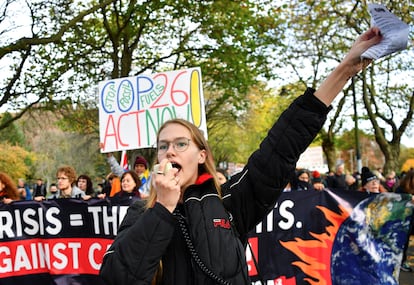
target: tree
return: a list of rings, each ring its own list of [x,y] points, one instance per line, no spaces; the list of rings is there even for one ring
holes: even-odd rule
[[[407,159],[404,163],[401,168],[401,172],[406,172],[410,171],[414,169],[414,159]]]
[[[0,32],[3,38],[0,48],[0,65],[4,67],[2,71],[3,76],[1,86],[0,107],[7,105],[7,109],[14,115],[0,124],[0,130],[5,128],[12,122],[20,118],[32,107],[40,102],[46,103],[61,97],[61,86],[69,69],[68,64],[58,64],[57,58],[63,55],[55,54],[52,47],[63,42],[68,31],[74,28],[87,16],[113,2],[113,0],[106,0],[87,7],[80,3],[74,3],[70,0],[52,1],[7,1],[0,7],[0,23],[4,27]],[[26,15],[18,14],[18,11],[25,11]],[[28,27],[20,24],[28,22]],[[16,19],[22,20],[17,24],[15,24]],[[16,39],[16,35],[21,35],[26,34]]]
[[[76,2],[65,0],[55,2],[45,1],[35,4],[28,2],[27,6],[31,13],[32,29],[30,36],[18,39],[2,47],[0,51],[2,58],[7,55],[15,56],[15,64],[11,67],[12,75],[3,87],[6,92],[1,102],[16,110],[13,119],[19,118],[28,110],[36,105],[36,109],[59,111],[65,121],[60,121],[60,125],[67,132],[76,132],[96,136],[98,123],[96,106],[84,105],[97,100],[95,90],[97,82],[108,79],[196,66],[200,66],[203,71],[204,90],[210,92],[208,116],[216,116],[223,105],[231,106],[229,117],[234,117],[237,112],[246,106],[245,96],[248,89],[257,82],[259,76],[266,78],[270,77],[268,58],[264,52],[269,43],[273,44],[284,35],[277,29],[279,19],[276,10],[267,10],[270,1],[195,1],[96,1]],[[30,96],[22,96],[31,93],[35,98],[29,102]],[[6,6],[4,12],[9,12]]]
[[[290,32],[282,48],[279,58],[280,68],[288,66],[304,85],[315,87],[326,73],[324,70],[332,68],[332,64],[342,59],[355,37],[368,28],[370,17],[367,10],[367,3],[363,1],[290,1],[289,6],[289,11],[287,24]],[[358,110],[362,109],[367,110],[359,115],[356,120],[365,121],[369,120],[373,127],[376,140],[385,157],[384,171],[394,170],[398,166],[399,148],[402,135],[412,127],[414,94],[412,66],[412,61],[406,61],[405,58],[412,58],[413,49],[410,45],[408,50],[384,58],[377,61],[364,73],[360,74],[354,78],[357,98]],[[328,128],[321,132],[322,144],[331,170],[336,158],[335,151],[336,147],[335,136],[340,133],[343,125],[347,125],[351,123],[348,115],[354,103],[347,88],[345,88],[343,97],[337,101],[336,112],[330,116]],[[414,7],[404,2],[386,1],[382,3],[392,12],[408,24],[412,23],[413,19],[411,15]]]
[[[281,31],[276,29],[279,19],[276,12],[266,12],[265,7],[272,1],[245,1],[241,3],[237,1],[148,1],[141,3],[134,1],[127,2],[118,0],[100,11],[94,18],[90,18],[74,30],[72,36],[66,39],[66,45],[60,46],[60,53],[67,53],[67,57],[75,58],[72,68],[77,71],[71,81],[84,82],[86,86],[95,86],[97,82],[107,79],[138,75],[144,73],[155,73],[167,70],[174,70],[197,66],[201,68],[203,75],[204,90],[211,93],[208,106],[217,111],[224,105],[231,105],[230,112],[234,113],[245,107],[246,102],[245,97],[247,90],[257,82],[259,76],[270,78],[268,57],[261,51],[282,37]],[[208,115],[215,113],[207,110]]]
[[[404,166],[408,160],[413,160],[410,162],[414,162],[414,148],[408,148],[404,146],[402,146],[401,149],[399,161],[399,166],[396,171],[396,172],[400,171],[407,170],[407,167],[404,167]]]
[[[5,129],[1,130],[0,131],[0,138],[1,136],[3,142],[7,142],[12,145],[18,145],[23,147],[25,144],[25,139],[23,133],[16,124],[12,123],[10,123]],[[12,116],[9,112],[5,112],[2,116],[0,122],[1,125],[3,121],[4,122],[11,121]]]
[[[244,1],[186,1],[182,0],[150,1],[94,1],[59,0],[55,1],[26,2],[31,16],[29,36],[13,39],[8,38],[8,29],[0,31],[4,40],[0,48],[0,61],[14,62],[10,68],[11,74],[0,87],[2,91],[0,107],[6,104],[16,111],[11,119],[16,120],[36,103],[38,108],[59,110],[70,123],[62,122],[66,130],[91,134],[97,131],[97,114],[95,106],[82,108],[85,102],[96,102],[96,82],[108,79],[189,67],[200,66],[203,73],[204,93],[208,94],[207,109],[209,133],[222,132],[212,128],[222,128],[224,122],[232,122],[241,128],[236,119],[249,105],[248,91],[257,88],[259,79],[280,78],[284,83],[295,82],[303,91],[305,86],[316,87],[323,78],[342,58],[356,36],[369,26],[369,18],[365,1],[291,1],[286,4],[280,4],[270,0]],[[404,61],[402,55],[398,54],[379,61],[363,74],[355,78],[359,107],[362,101],[362,95],[382,94],[391,100],[390,94],[400,94],[401,106],[396,105],[398,100],[390,101],[393,114],[408,114],[405,107],[409,106],[412,90],[407,93],[412,86],[411,64]],[[328,157],[335,158],[335,137],[351,119],[349,115],[353,103],[346,88],[345,96],[336,102],[338,111],[330,116],[326,135],[322,135]],[[382,117],[387,119],[383,137],[388,138],[393,128],[392,121],[400,134],[410,129],[412,117],[391,118],[387,112]],[[388,0],[385,5],[408,23],[413,21],[409,16],[413,8],[407,3],[395,3]],[[370,115],[385,109],[386,100],[381,99],[371,113],[362,113],[358,120],[366,120]],[[394,82],[396,69],[407,78],[405,86]],[[11,3],[18,3],[10,0],[5,7],[2,13],[9,16]],[[399,153],[395,146],[390,156],[385,155],[387,162]],[[218,157],[226,160],[225,154],[231,152],[218,149]],[[385,152],[390,143],[386,140],[381,148]],[[383,127],[385,121],[376,117],[379,126]],[[375,127],[377,139],[381,137],[381,131]],[[221,145],[230,148],[231,144],[225,143]],[[395,144],[399,143],[397,133]],[[7,121],[0,128],[6,127]]]
[[[371,169],[375,169],[382,168],[385,160],[383,155],[378,145],[375,141],[375,136],[372,134],[368,134],[361,130],[358,130],[358,137],[360,141],[360,148],[361,156],[363,159],[361,162],[363,166],[367,166]],[[359,171],[357,167],[357,163],[355,159],[355,129],[350,129],[348,130],[344,130],[341,135],[336,137],[336,144],[339,151],[338,152],[339,157],[345,162],[345,169],[352,173],[356,171]]]
[[[35,162],[36,158],[34,154],[25,150],[19,146],[14,146],[7,143],[0,143],[0,167],[1,171],[7,173],[16,183],[18,178],[25,178],[30,176],[30,166]]]
[[[410,45],[407,50],[397,54],[393,54],[378,60],[359,76],[361,87],[361,93],[367,116],[373,128],[376,141],[385,157],[384,172],[397,171],[399,167],[399,162],[401,139],[404,133],[413,127],[414,101],[414,76],[412,72],[414,63],[411,61],[405,61],[404,58],[412,58],[414,54],[414,49]],[[413,23],[412,13],[414,12],[414,7],[411,5],[390,1],[386,6],[399,18],[408,24]]]
[[[248,158],[258,147],[260,143],[265,137],[268,131],[282,113],[296,97],[298,97],[301,93],[294,84],[284,86],[279,89],[268,89],[265,83],[252,86],[248,96],[248,102],[246,110],[239,113],[237,119],[233,121],[229,125],[230,119],[224,117],[220,120],[213,120],[220,126],[215,126],[213,132],[209,141],[213,149],[216,160],[224,162],[246,163]],[[225,115],[229,112],[221,112]]]
[[[332,1],[328,2],[324,1],[290,1],[288,9],[285,10],[287,21],[288,33],[282,46],[278,47],[282,50],[277,55],[277,67],[282,70],[284,75],[288,69],[296,85],[296,89],[304,89],[308,87],[316,88],[330,70],[341,61],[352,42],[353,38],[348,37],[341,33],[337,33],[338,30],[343,29],[344,23],[344,17],[338,18],[333,10],[342,10],[349,9],[349,3],[343,3],[343,1]],[[337,100],[335,110],[329,117],[327,121],[326,126],[319,134],[317,140],[321,141],[322,148],[327,159],[329,169],[334,171],[337,160],[337,154],[336,135],[341,131],[344,122],[343,117],[346,102],[348,98],[349,91],[346,87],[344,91],[344,96]]]

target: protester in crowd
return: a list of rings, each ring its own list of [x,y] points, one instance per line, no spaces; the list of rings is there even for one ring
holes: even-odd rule
[[[35,185],[33,190],[33,194],[34,200],[42,200],[46,197],[47,193],[47,188],[45,184],[44,183],[42,178],[38,178]],[[36,199],[36,197],[40,197],[40,199]]]
[[[115,174],[111,172],[107,175],[105,182],[104,192],[108,197],[112,196],[109,194],[119,192],[120,190],[120,183],[115,186],[114,185],[114,180],[118,180],[119,182],[119,177]],[[116,188],[118,189],[115,189]]]
[[[49,192],[46,197],[46,199],[55,199],[59,197],[60,195],[59,190],[56,184],[55,183],[51,183],[49,188]]]
[[[395,171],[390,171],[385,177],[385,181],[380,184],[389,192],[395,192],[397,188],[399,185],[399,181],[397,176],[396,175]]]
[[[407,193],[413,195],[414,195],[414,170],[410,170],[402,177],[398,187],[397,187],[395,192],[398,193]],[[404,246],[403,252],[403,256],[401,265],[400,270],[406,272],[412,272],[412,268],[410,266],[407,261],[407,253],[409,246],[409,235]],[[410,235],[414,235],[414,212],[412,213],[409,234]]]
[[[220,184],[224,184],[228,179],[227,175],[226,170],[221,168],[217,168],[216,170],[216,174],[219,182]]]
[[[105,199],[107,197],[112,197],[117,193],[120,191],[121,187],[120,178],[115,174],[111,172],[110,172],[107,176],[103,185],[102,192],[98,193],[97,197],[101,199]]]
[[[360,191],[370,193],[378,193],[387,192],[380,186],[380,182],[379,179],[368,167],[364,166],[361,171],[361,186]]]
[[[310,181],[310,177],[309,172],[305,169],[299,169],[298,171],[297,169],[296,176],[299,181],[308,182]]]
[[[5,204],[10,204],[11,202],[20,200],[20,195],[16,186],[16,185],[10,177],[9,175],[3,172],[0,172],[0,202],[4,203]]]
[[[401,179],[398,186],[395,191],[397,193],[406,193],[413,194],[414,196],[414,169],[407,171]]]
[[[299,191],[314,190],[313,186],[310,181],[310,176],[309,172],[305,169],[300,169],[296,171],[295,175],[293,175],[291,181],[290,180],[291,191]]]
[[[105,182],[101,182],[97,184],[97,187],[95,191],[96,194],[103,193],[105,185]]]
[[[359,188],[359,186],[361,182],[361,173],[359,171],[355,171],[352,175],[356,180],[355,185],[356,183],[357,188],[355,189],[358,190]]]
[[[116,175],[112,177],[111,188],[110,195],[108,196],[113,197],[121,191],[121,178]]]
[[[358,182],[354,175],[349,174],[345,174],[345,181],[348,187],[348,190],[355,191],[357,191],[359,189],[358,184]]]
[[[74,168],[70,166],[62,166],[60,167],[59,167],[56,173],[56,178],[58,182],[57,185],[60,193],[59,198],[82,198],[86,195],[84,191],[80,190],[75,184],[76,180],[76,173]]]
[[[111,200],[113,204],[121,204],[125,202],[131,202],[128,200],[137,200],[141,199],[141,197],[139,189],[141,185],[141,181],[135,171],[130,170],[123,173],[120,180],[121,180],[121,191],[115,194]]]
[[[149,193],[149,183],[147,183],[150,179],[150,172],[148,169],[148,163],[146,159],[142,156],[137,156],[134,163],[133,168],[133,169],[137,174],[140,178],[141,184],[140,190],[142,198],[144,198],[148,197]],[[119,177],[121,177],[123,173],[127,170],[122,167],[121,167],[117,161],[111,153],[107,153],[107,161],[110,165],[111,171]]]
[[[260,145],[258,150],[253,153],[242,171],[234,175],[221,188],[217,178],[212,153],[202,132],[194,125],[182,119],[175,119],[165,122],[160,128],[157,135],[157,161],[160,165],[158,171],[152,174],[151,191],[144,210],[141,203],[132,204],[119,229],[117,237],[104,256],[100,274],[108,285],[139,284],[190,284],[231,284],[244,285],[251,284],[248,275],[245,253],[247,235],[273,208],[295,167],[301,153],[308,147],[324,124],[332,102],[350,78],[366,66],[371,61],[361,59],[361,54],[368,48],[382,40],[378,28],[372,28],[357,39],[347,56],[325,80],[317,91],[307,89],[304,95],[297,98],[279,118]],[[168,161],[174,166],[164,174]],[[215,228],[212,222],[219,220],[219,224]]]
[[[85,192],[85,194],[83,197],[84,200],[88,200],[95,196],[95,191],[93,187],[93,183],[91,179],[88,175],[84,174],[80,175],[79,175],[76,182],[76,186],[81,190]]]
[[[332,190],[348,190],[348,186],[345,179],[346,177],[345,173],[344,164],[340,163],[336,165],[336,169],[333,175],[328,176],[327,179],[327,187]]]
[[[313,189],[320,191],[324,190],[325,188],[325,186],[322,180],[322,178],[320,172],[316,170],[315,169],[312,173],[312,183]]]
[[[377,176],[380,182],[381,183],[385,181],[385,178],[383,174],[383,169],[381,167],[377,167],[379,168],[373,170],[372,172]]]
[[[20,178],[19,177],[17,186],[21,201],[22,200],[32,200],[32,195],[30,187],[28,185],[23,178]]]

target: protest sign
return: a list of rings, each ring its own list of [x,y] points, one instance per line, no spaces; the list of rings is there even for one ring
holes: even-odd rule
[[[156,139],[156,134],[160,126],[166,121],[173,118],[180,118],[190,121],[203,131],[207,139],[207,133],[201,77],[201,72],[199,68],[192,68],[147,75],[143,74],[133,77],[121,78],[104,81],[99,83],[99,119],[101,152],[108,152],[153,147]]]

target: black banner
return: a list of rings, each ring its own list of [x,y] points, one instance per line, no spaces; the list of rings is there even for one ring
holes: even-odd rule
[[[408,227],[413,207],[411,195],[387,194],[370,195],[365,193],[345,191],[341,192],[324,191],[304,191],[283,193],[274,208],[262,222],[251,232],[246,253],[252,284],[281,285],[314,284],[398,284],[398,269],[401,259],[403,245],[408,237]],[[0,204],[0,285],[50,284],[105,285],[98,275],[103,256],[117,234],[117,230],[128,209],[128,200],[122,205],[112,205],[110,201],[95,199],[88,201],[72,199],[56,199],[42,202],[28,201],[18,201],[8,205]]]

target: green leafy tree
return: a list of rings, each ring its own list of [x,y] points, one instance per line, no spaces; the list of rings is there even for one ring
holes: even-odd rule
[[[4,92],[0,107],[6,104],[15,111],[13,119],[17,119],[34,106],[39,110],[53,110],[63,116],[59,123],[65,132],[76,132],[96,137],[98,124],[96,105],[91,107],[88,102],[97,102],[95,90],[98,82],[107,79],[198,66],[202,69],[205,89],[215,95],[210,98],[208,115],[216,115],[224,104],[233,106],[228,109],[231,117],[246,106],[245,95],[250,86],[256,82],[259,75],[265,78],[271,77],[267,55],[263,52],[270,43],[274,44],[283,34],[279,33],[277,11],[266,9],[271,1],[123,1],[80,1],[60,0],[54,1],[27,2],[26,7],[30,12],[31,28],[27,36],[6,42],[0,49],[0,59],[10,59],[13,63],[10,67],[10,75],[0,87]],[[10,10],[7,4],[2,12],[10,17]],[[65,157],[74,157],[70,154]]]
[[[227,161],[245,164],[251,153],[255,151],[259,146],[260,142],[264,139],[268,131],[281,114],[297,96],[301,94],[294,84],[284,86],[280,89],[268,89],[265,84],[259,84],[252,87],[247,98],[248,102],[246,110],[240,113],[236,120],[231,124],[227,124],[224,119],[220,121],[222,124],[220,128],[215,128],[214,140],[218,142],[221,137],[220,143],[215,148],[212,142],[213,149],[225,150],[227,155],[226,159],[221,161]]]
[[[352,96],[355,89],[357,109],[361,111],[355,119],[364,123],[369,121],[373,127],[376,140],[384,155],[385,161],[384,171],[394,170],[398,165],[399,149],[402,135],[412,127],[412,117],[414,96],[413,91],[413,84],[412,61],[404,60],[412,57],[413,49],[410,45],[408,50],[384,58],[374,62],[367,71],[355,77],[354,84],[345,88],[343,97],[335,101],[336,109],[329,117],[326,129],[322,131],[320,136],[330,169],[334,166],[337,155],[335,137],[341,133],[343,126],[351,123],[354,100]],[[289,68],[304,85],[315,87],[323,78],[329,69],[333,68],[342,58],[355,38],[370,26],[370,18],[366,1],[290,1],[286,16],[289,35],[285,39],[278,61],[281,68]],[[405,22],[409,24],[413,22],[412,14],[414,7],[407,2],[382,1],[385,6]]]
[[[208,96],[207,113],[209,133],[214,134],[223,124],[219,118],[225,118],[224,122],[233,122],[237,130],[244,127],[236,120],[249,106],[248,92],[257,85],[259,79],[281,78],[284,82],[299,82],[298,88],[304,90],[305,86],[316,87],[331,69],[342,59],[355,37],[370,25],[366,1],[292,1],[282,4],[272,1],[171,1],[92,1],[57,0],[47,1],[25,2],[31,18],[29,31],[25,37],[13,39],[8,31],[15,32],[15,28],[0,30],[4,40],[0,46],[0,63],[9,67],[9,74],[1,84],[0,107],[7,105],[13,110],[12,120],[19,119],[30,107],[59,110],[70,123],[60,122],[65,129],[90,134],[97,131],[97,108],[81,108],[83,103],[97,101],[95,90],[97,82],[107,79],[197,66],[201,67],[205,92]],[[412,46],[403,57],[398,54],[376,61],[366,73],[354,77],[358,108],[364,104],[367,111],[361,114],[358,120],[375,120],[378,125],[373,124],[377,141],[385,155],[387,163],[398,157],[400,136],[412,127],[410,114],[412,93],[412,63],[403,59],[412,57]],[[335,103],[337,112],[330,115],[326,136],[321,136],[327,157],[336,157],[335,137],[352,118],[348,113],[352,108],[351,92],[345,89],[344,96]],[[385,1],[385,5],[407,23],[412,23],[412,6],[405,2]],[[2,8],[1,15],[12,16],[9,1]],[[227,159],[224,151],[220,150],[216,156]],[[401,84],[394,79],[403,77],[407,79]],[[5,128],[11,121],[0,124],[0,129]],[[230,148],[231,144],[222,143],[223,147]],[[6,23],[5,18],[0,18],[1,23]],[[75,107],[80,112],[71,112]],[[371,113],[369,105],[374,106]]]
[[[12,145],[16,145],[23,146],[25,145],[25,140],[23,132],[19,129],[18,125],[14,124],[15,123],[10,123],[7,127],[1,130],[0,131],[0,138],[1,136],[3,142],[7,142]],[[4,112],[6,113],[3,113],[0,122],[1,125],[4,122],[11,121],[12,115],[8,112]]]
[[[66,55],[57,53],[53,47],[64,43],[68,32],[74,28],[89,15],[113,2],[112,0],[99,1],[98,3],[91,3],[83,4],[83,2],[67,0],[57,0],[55,1],[6,1],[0,8],[0,17],[2,41],[0,45],[0,66],[2,66],[2,73],[0,85],[0,107],[6,106],[13,115],[9,120],[4,120],[0,125],[0,130],[6,128],[11,122],[20,118],[29,110],[39,103],[45,104],[54,100],[72,96],[64,91],[71,73],[69,60],[60,60]],[[16,19],[20,20],[16,24]]]
[[[208,118],[222,107],[233,114],[246,106],[246,91],[257,82],[259,76],[270,79],[269,59],[263,51],[283,36],[279,27],[279,18],[275,11],[264,9],[272,1],[246,1],[242,3],[237,1],[148,1],[141,3],[134,1],[127,2],[118,0],[89,18],[76,28],[71,35],[65,39],[65,43],[55,47],[58,54],[66,54],[61,58],[62,63],[71,58],[72,69],[76,71],[68,80],[75,83],[72,88],[79,88],[73,92],[78,95],[80,90],[87,90],[81,86],[96,86],[97,82],[112,78],[117,78],[145,73],[155,73],[168,70],[174,70],[197,66],[201,67],[205,92],[210,92],[207,114]],[[232,105],[227,110],[225,105]]]

